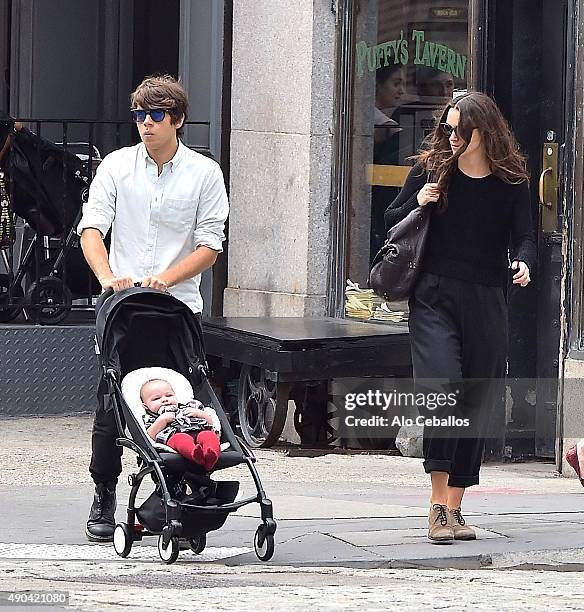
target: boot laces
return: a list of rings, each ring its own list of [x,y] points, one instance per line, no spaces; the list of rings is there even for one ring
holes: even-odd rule
[[[454,509],[453,508],[452,513],[455,519],[460,526],[464,526],[465,524],[465,520],[462,515],[460,509]]]
[[[446,526],[448,522],[447,511],[446,506],[439,504],[434,504],[433,509],[437,511],[438,513],[437,520],[439,520],[442,526]]]
[[[102,514],[109,509],[112,504],[113,495],[106,485],[98,487],[96,493],[97,491],[96,507],[99,513]]]

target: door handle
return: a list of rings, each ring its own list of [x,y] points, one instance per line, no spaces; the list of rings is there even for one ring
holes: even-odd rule
[[[551,207],[552,203],[550,202],[546,202],[545,195],[545,177],[547,173],[552,173],[552,168],[547,166],[541,173],[539,179],[539,200],[540,204],[544,206]]]
[[[558,201],[559,197],[558,193],[559,145],[554,142],[548,142],[543,145],[542,156],[542,171],[539,178],[540,227],[544,233],[552,233],[558,231]]]

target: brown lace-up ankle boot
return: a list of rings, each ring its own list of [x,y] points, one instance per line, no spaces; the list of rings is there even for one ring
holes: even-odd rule
[[[431,504],[429,515],[429,522],[428,537],[431,542],[439,544],[451,544],[454,540],[454,533],[452,525],[449,519],[449,513],[446,505],[438,504]]]
[[[450,522],[453,528],[455,540],[476,540],[476,532],[471,526],[467,525],[461,513],[460,508],[449,510]]]

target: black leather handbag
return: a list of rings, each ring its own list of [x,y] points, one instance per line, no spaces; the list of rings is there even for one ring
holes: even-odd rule
[[[388,301],[393,301],[405,299],[411,294],[419,272],[419,268],[423,255],[429,227],[431,212],[431,205],[418,206],[403,219],[388,231],[386,240],[374,259],[369,276],[369,286],[378,295]]]

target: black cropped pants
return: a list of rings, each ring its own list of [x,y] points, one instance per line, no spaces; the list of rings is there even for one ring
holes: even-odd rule
[[[410,314],[409,323],[414,379],[425,386],[462,390],[456,410],[446,409],[436,416],[445,417],[449,414],[462,418],[469,417],[470,427],[440,427],[424,426],[424,468],[426,472],[439,471],[449,473],[449,486],[464,487],[478,484],[486,431],[490,414],[503,400],[507,353],[507,308],[502,288],[476,284],[422,272],[409,301]]]

